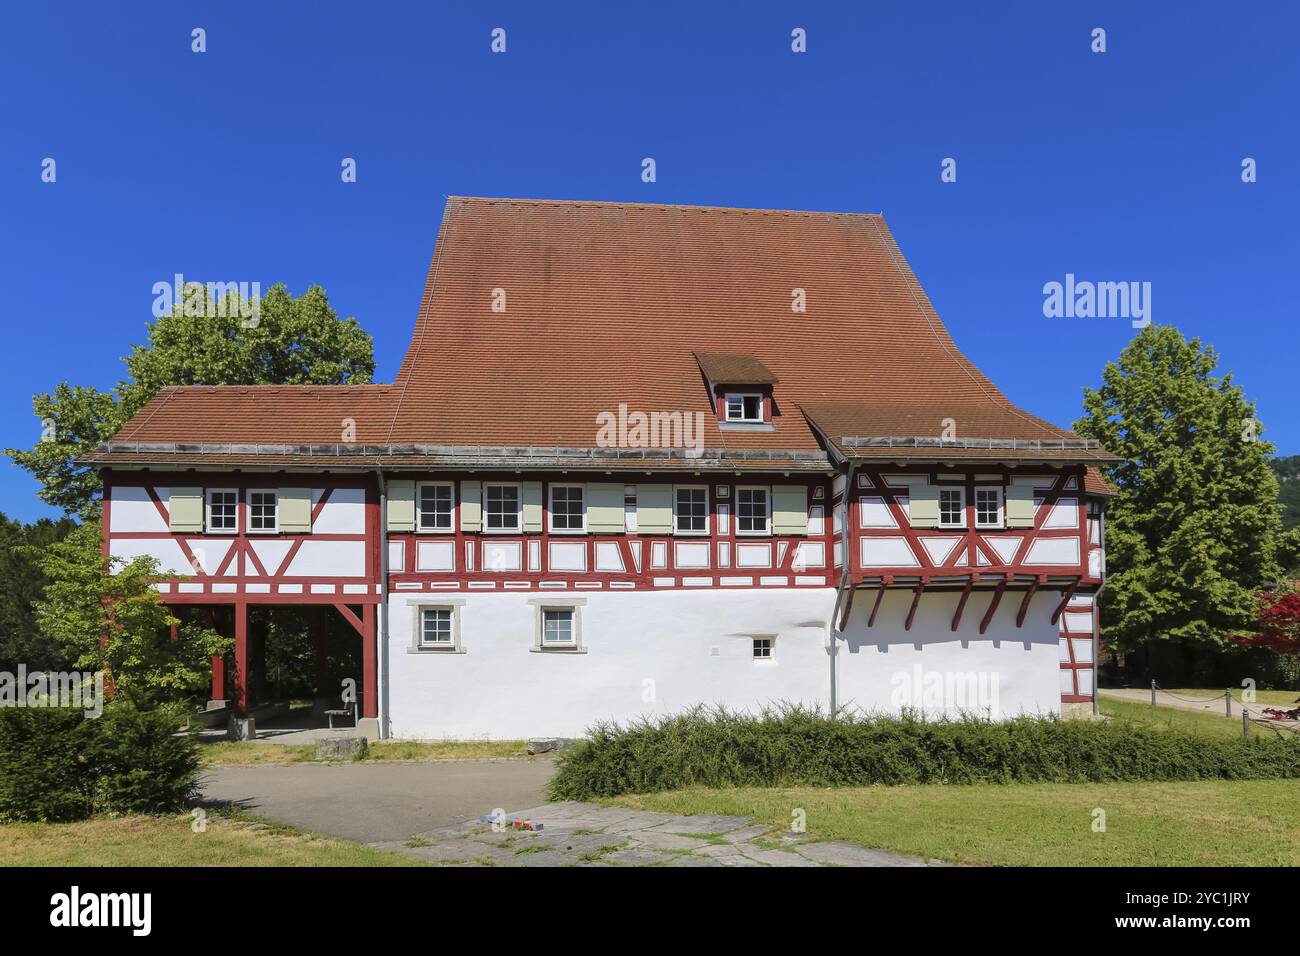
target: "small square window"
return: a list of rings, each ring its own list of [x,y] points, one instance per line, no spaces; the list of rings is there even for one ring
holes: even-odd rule
[[[520,508],[519,487],[512,485],[487,485],[485,491],[484,516],[486,530],[504,530],[517,531],[520,526]]]
[[[961,527],[965,525],[964,490],[955,488],[941,488],[938,493],[939,501],[939,522],[941,526],[950,527]]]
[[[542,643],[543,647],[552,646],[576,646],[575,625],[575,611],[569,607],[565,609],[542,609]]]
[[[1001,488],[975,488],[976,523],[977,527],[988,528],[1001,527],[1003,523],[1002,492]]]
[[[249,491],[249,530],[253,532],[274,532],[277,528],[276,511],[277,493],[273,491]]]
[[[550,520],[552,531],[585,531],[584,488],[579,485],[552,485],[550,490],[551,498]]]
[[[453,608],[423,608],[421,615],[421,627],[420,642],[422,646],[439,647],[454,647]]]
[[[769,520],[770,516],[768,494],[767,488],[738,488],[736,506],[737,530],[738,534],[749,534],[760,535],[769,533]]]
[[[727,394],[726,399],[726,421],[731,422],[760,423],[764,421],[763,406],[763,396],[758,394]]]
[[[452,484],[426,484],[419,487],[419,528],[423,531],[453,531],[454,501]]]
[[[756,660],[772,660],[773,652],[774,639],[770,638],[753,638],[753,658]]]
[[[708,493],[706,488],[677,488],[675,495],[675,508],[674,515],[676,532],[682,534],[703,534],[708,532]]]
[[[237,492],[233,490],[209,490],[208,495],[208,502],[207,531],[212,532],[236,532],[238,527],[237,512]]]

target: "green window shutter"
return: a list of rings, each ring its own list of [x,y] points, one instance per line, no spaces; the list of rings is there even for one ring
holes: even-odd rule
[[[169,529],[174,532],[202,532],[204,528],[204,500],[203,489],[188,487],[172,487],[170,491],[168,506]]]
[[[673,497],[672,486],[667,484],[637,484],[636,489],[636,502],[637,530],[639,534],[670,534],[672,530],[672,515]]]
[[[808,492],[807,485],[774,485],[772,489],[772,534],[777,535],[805,535],[807,531],[808,509]]]
[[[587,527],[589,532],[600,533],[620,533],[625,532],[624,483],[616,483],[602,482],[586,484],[587,510]]]
[[[309,533],[311,529],[311,514],[312,508],[311,489],[307,487],[282,487],[277,490],[278,513],[277,517],[279,531],[291,533]]]
[[[930,484],[927,479],[908,480],[909,492],[909,510],[911,527],[933,528],[939,524],[938,488]]]
[[[461,530],[468,532],[478,532],[482,530],[482,494],[480,481],[460,481]]]
[[[416,530],[415,496],[415,484],[413,480],[392,480],[387,483],[387,531],[411,532]]]
[[[1008,528],[1032,528],[1034,524],[1034,490],[1032,486],[1011,484],[1006,490],[1005,501],[1006,524]]]
[[[523,532],[541,532],[543,528],[542,483],[536,481],[522,482],[523,522]]]

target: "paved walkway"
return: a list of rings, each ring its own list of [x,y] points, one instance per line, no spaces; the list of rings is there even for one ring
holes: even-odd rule
[[[203,800],[218,803],[230,802],[253,813],[299,828],[361,842],[404,840],[417,831],[454,824],[500,807],[536,805],[544,800],[544,786],[554,772],[553,760],[544,758],[479,760],[233,766],[212,768],[199,779]]]
[[[543,826],[540,831],[498,830],[480,820],[419,832],[407,840],[377,842],[373,846],[435,864],[471,866],[673,866],[712,867],[921,866],[946,864],[834,842],[811,842],[807,836],[771,832],[767,825],[754,823],[754,818],[705,814],[687,816],[608,807],[578,802],[560,802],[507,813],[508,820],[526,819]]]

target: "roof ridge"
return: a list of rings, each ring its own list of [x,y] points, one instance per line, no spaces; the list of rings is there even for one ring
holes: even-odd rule
[[[546,198],[493,197],[448,195],[446,199],[448,204],[455,202],[491,205],[511,205],[540,206],[544,205],[586,207],[613,207],[711,212],[755,213],[788,216],[842,218],[853,219],[883,219],[883,212],[858,212],[755,207],[741,207],[679,203],[651,203],[635,201],[603,200],[581,200]]]

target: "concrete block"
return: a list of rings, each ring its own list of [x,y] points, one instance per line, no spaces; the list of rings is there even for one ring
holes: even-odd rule
[[[254,740],[257,736],[254,718],[237,718],[231,714],[227,726],[227,735],[232,740]]]
[[[368,739],[363,736],[332,736],[319,738],[316,743],[315,760],[353,760],[363,758],[368,750]]]

